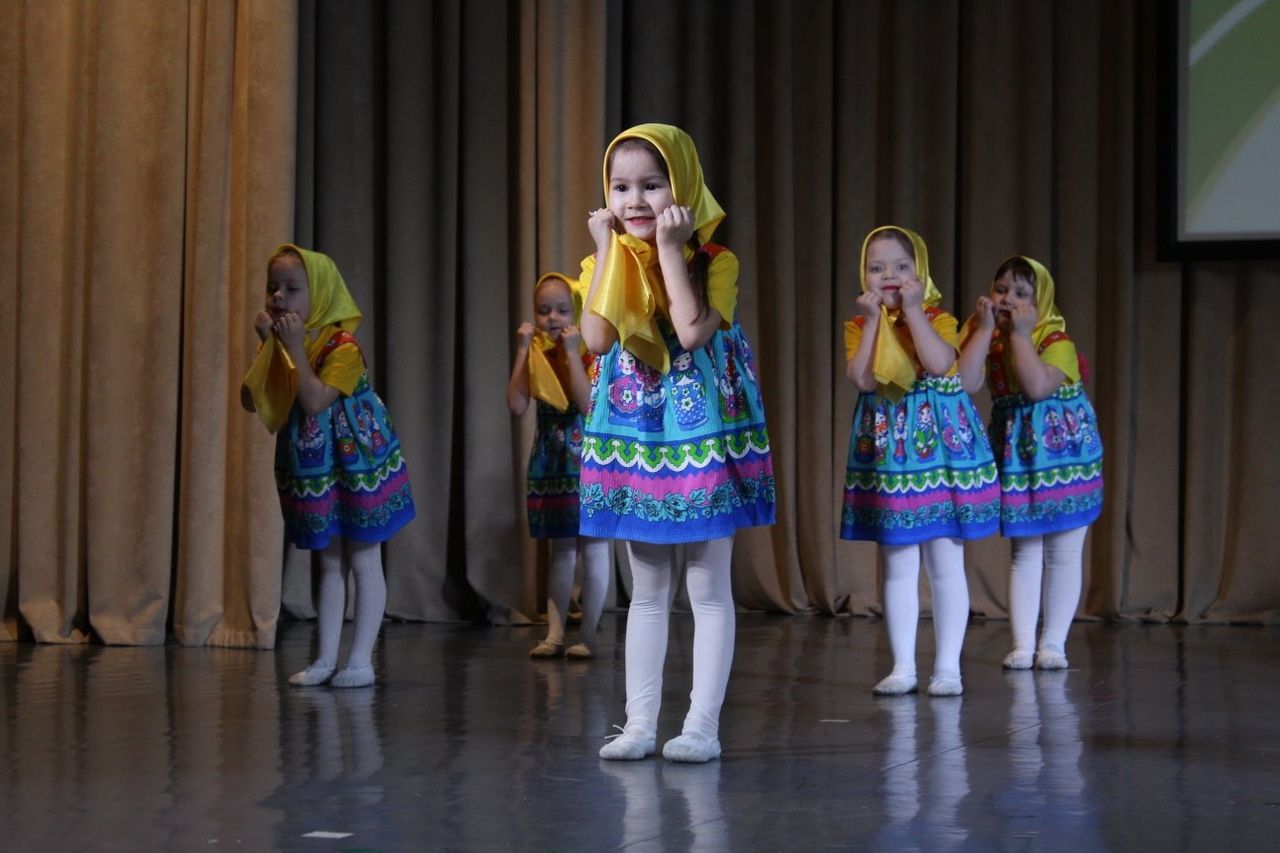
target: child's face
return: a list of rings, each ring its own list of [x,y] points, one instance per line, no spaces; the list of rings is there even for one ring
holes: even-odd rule
[[[1008,271],[993,282],[991,298],[994,305],[997,328],[1007,331],[1010,326],[1011,312],[1013,308],[1024,305],[1035,307],[1035,291],[1034,284],[1014,275],[1013,271]]]
[[[305,322],[310,318],[311,308],[309,285],[305,268],[300,258],[290,255],[283,255],[270,263],[266,290],[265,309],[274,322],[289,313],[296,313]]]
[[[898,240],[892,237],[873,240],[867,248],[865,278],[867,290],[880,296],[883,305],[890,310],[895,310],[901,307],[900,290],[903,282],[916,279],[916,269],[913,254],[905,249]]]
[[[534,298],[535,306],[535,322],[538,329],[549,336],[554,340],[558,340],[562,330],[573,323],[573,308],[572,299],[567,285],[558,279],[553,279],[546,282],[536,290]]]
[[[648,150],[632,146],[616,148],[613,155],[610,174],[609,209],[623,226],[626,233],[652,243],[656,238],[656,217],[674,202],[670,181],[663,175],[662,167]]]

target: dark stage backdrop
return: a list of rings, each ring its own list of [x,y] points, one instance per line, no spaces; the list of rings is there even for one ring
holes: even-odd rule
[[[709,184],[729,214],[717,237],[742,259],[739,316],[756,349],[774,443],[780,523],[738,534],[733,585],[741,607],[781,612],[878,613],[875,548],[838,541],[838,507],[855,391],[843,375],[842,321],[852,314],[861,237],[876,224],[901,223],[923,233],[946,308],[966,318],[1000,260],[1017,251],[1043,260],[1054,272],[1069,331],[1094,368],[1089,384],[1106,449],[1107,504],[1089,539],[1083,615],[1157,620],[1275,622],[1280,611],[1278,456],[1269,445],[1280,402],[1267,372],[1280,350],[1268,320],[1280,306],[1280,262],[1166,264],[1155,261],[1157,2],[584,2],[194,3],[160,4],[178,37],[147,41],[176,70],[169,109],[144,112],[157,131],[106,146],[99,135],[129,94],[153,93],[165,63],[112,63],[116,26],[93,4],[0,5],[0,114],[20,117],[0,140],[0,263],[9,406],[0,407],[0,430],[17,450],[0,458],[0,543],[5,636],[157,642],[168,614],[181,641],[269,646],[280,601],[295,614],[310,613],[306,555],[278,556],[279,520],[269,502],[271,438],[235,410],[234,391],[251,351],[250,317],[269,248],[289,236],[334,256],[367,316],[360,335],[406,448],[420,517],[386,547],[390,615],[403,618],[526,622],[539,610],[539,557],[524,528],[522,476],[533,423],[510,418],[503,398],[517,325],[530,314],[530,288],[542,270],[574,271],[590,247],[585,212],[601,202],[601,151],[616,131],[642,120],[681,124],[697,141]],[[969,547],[968,575],[976,614],[1004,616],[1007,542],[993,539]],[[164,191],[135,198],[83,180],[173,156]],[[189,224],[216,175],[220,237]],[[205,123],[196,93],[224,89],[232,117]],[[184,299],[137,322],[136,301],[174,300]],[[120,251],[125,227],[141,229],[146,245]],[[37,60],[53,54],[68,67],[55,81]],[[227,191],[228,175],[253,178],[248,194]],[[211,265],[226,273],[211,290],[200,285]],[[62,99],[62,112],[49,119],[48,95]],[[135,334],[160,348],[137,355]],[[107,344],[123,319],[126,344]],[[85,291],[105,305],[85,309]]]

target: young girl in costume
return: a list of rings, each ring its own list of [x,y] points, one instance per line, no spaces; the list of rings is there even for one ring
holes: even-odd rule
[[[320,551],[321,574],[318,601],[318,657],[306,669],[290,677],[290,683],[299,686],[367,687],[375,682],[372,653],[385,609],[386,591],[379,546],[413,518],[415,513],[405,461],[387,410],[369,384],[362,353],[353,334],[362,316],[334,262],[326,255],[287,244],[279,247],[269,260],[265,306],[253,323],[262,344],[241,390],[245,409],[257,412],[269,430],[277,435],[275,474],[288,538],[296,548]],[[344,667],[335,673],[345,604],[345,575],[353,569],[356,577],[355,635]]]
[[[591,212],[588,224],[597,252],[583,261],[580,285],[588,292],[581,326],[588,348],[603,355],[585,430],[581,477],[581,534],[626,540],[635,582],[626,631],[626,726],[599,754],[605,759],[636,760],[654,752],[667,641],[674,547],[683,544],[689,596],[695,618],[693,686],[681,735],[666,742],[662,754],[672,761],[703,762],[719,756],[718,725],[734,647],[734,606],[729,572],[733,538],[737,528],[774,523],[776,502],[768,434],[751,351],[735,318],[738,263],[733,253],[708,241],[725,214],[705,185],[694,143],[684,131],[670,125],[644,124],[623,132],[609,145],[604,158],[605,207]]]
[[[582,411],[589,409],[591,387],[576,321],[580,311],[575,302],[575,281],[559,273],[548,273],[539,278],[534,290],[535,323],[523,322],[517,329],[518,346],[507,390],[508,407],[515,416],[523,416],[532,397],[536,399],[537,425],[528,467],[526,487],[529,529],[532,537],[550,540],[550,560],[547,582],[547,636],[531,650],[530,657],[592,658],[594,641],[608,583],[609,546],[606,540],[579,537],[579,471],[582,443]],[[579,551],[583,559],[581,640],[565,649],[565,622]]]
[[[929,274],[927,248],[918,233],[888,225],[871,231],[863,244],[858,315],[845,324],[847,374],[861,392],[855,407],[845,483],[841,538],[878,542],[884,570],[884,615],[894,661],[891,673],[873,687],[877,695],[900,695],[917,689],[915,652],[918,617],[918,575],[922,553],[932,592],[936,655],[928,692],[936,697],[962,694],[960,655],[969,614],[969,598],[964,569],[963,540],[984,537],[997,530],[999,507],[996,467],[978,415],[956,374],[957,321],[937,306],[942,299]]]
[[[1054,281],[1047,269],[1032,258],[1013,256],[997,269],[989,296],[979,297],[975,313],[966,326],[966,339],[960,361],[960,375],[967,391],[981,389],[986,372],[990,374],[992,405],[990,436],[1000,468],[1001,530],[1011,541],[1012,561],[1009,583],[1009,607],[1014,649],[1002,661],[1007,669],[1064,669],[1068,665],[1064,645],[1080,596],[1082,581],[1082,550],[1088,527],[1099,516],[1102,503],[1102,449],[1094,410],[1084,391],[1078,357],[1054,301]],[[1040,607],[1042,572],[1044,576],[1044,621],[1038,649],[1034,641]]]

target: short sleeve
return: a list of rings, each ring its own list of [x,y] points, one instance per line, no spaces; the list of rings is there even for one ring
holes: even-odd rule
[[[846,362],[853,357],[860,343],[863,331],[863,318],[859,316],[849,320],[844,323],[844,340],[846,352]]]
[[[319,368],[317,375],[321,382],[336,389],[345,396],[351,395],[365,370],[362,354],[358,345],[353,341],[340,344],[326,354]]]
[[[723,328],[728,328],[734,321],[738,291],[739,261],[731,251],[724,249],[713,255],[708,267],[708,305],[719,313],[722,319]]]
[[[954,350],[959,351],[959,332],[957,319],[945,311],[935,310],[930,317],[931,325],[942,339],[946,343]]]
[[[590,291],[590,287],[596,264],[596,259],[594,254],[585,257],[582,261],[580,275],[574,286],[575,290],[575,299],[585,310],[586,300]]]
[[[1080,378],[1078,356],[1074,343],[1064,335],[1047,345],[1039,354],[1043,363],[1060,369],[1069,382],[1078,382]]]

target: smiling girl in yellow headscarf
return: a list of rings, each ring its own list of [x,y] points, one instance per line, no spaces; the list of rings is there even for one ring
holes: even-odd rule
[[[1000,468],[1002,534],[1011,539],[1012,562],[1009,583],[1009,608],[1014,647],[1002,664],[1009,669],[1066,669],[1065,643],[1082,587],[1082,550],[1088,527],[1099,516],[1103,499],[1102,450],[1096,415],[1082,384],[1078,356],[1056,304],[1054,279],[1043,265],[1027,256],[1006,258],[995,273],[990,294],[981,297],[967,326],[959,373],[967,390],[976,392],[990,373],[992,404],[990,431]],[[1040,612],[1042,573],[1044,577],[1044,621],[1038,647],[1034,636]]]
[[[375,681],[371,657],[385,608],[386,592],[379,546],[413,518],[415,511],[406,467],[386,407],[369,385],[363,355],[353,334],[362,316],[335,264],[328,256],[289,244],[280,246],[269,260],[264,309],[257,314],[253,327],[263,343],[241,389],[244,408],[257,412],[277,438],[275,472],[287,538],[297,548],[319,550],[321,571],[317,608],[319,649],[315,662],[289,679],[296,686],[364,687]],[[346,570],[353,570],[356,578],[355,636],[344,668],[335,673],[344,612]]]
[[[695,145],[685,132],[671,125],[643,124],[624,131],[607,147],[603,168],[605,206],[591,213],[588,225],[597,252],[583,261],[580,288],[586,296],[581,330],[588,347],[603,357],[585,430],[580,491],[582,535],[627,540],[634,585],[626,638],[627,726],[599,752],[605,759],[634,760],[655,752],[675,547],[682,542],[696,633],[691,704],[680,735],[666,743],[662,754],[671,761],[702,762],[719,756],[718,723],[732,657],[734,622],[730,569],[733,535],[738,528],[773,523],[776,504],[768,433],[753,356],[736,318],[739,261],[729,250],[708,242],[725,214],[705,184]]]
[[[960,654],[968,617],[968,593],[964,570],[963,541],[993,534],[998,524],[999,497],[994,460],[971,400],[962,389],[955,370],[957,325],[955,318],[938,307],[941,297],[930,276],[926,244],[917,233],[895,225],[871,230],[863,244],[858,315],[845,324],[847,375],[861,391],[854,412],[845,482],[841,538],[879,542],[884,568],[884,614],[894,661],[893,671],[873,688],[878,695],[902,694],[916,690],[915,643],[919,612],[917,588],[922,551],[933,595],[936,651],[930,695],[948,696],[962,693]]]
[[[582,444],[582,413],[590,406],[591,380],[588,366],[595,360],[583,350],[577,324],[580,311],[573,278],[554,272],[541,275],[533,289],[534,322],[523,322],[516,330],[518,344],[507,390],[507,401],[513,416],[524,416],[531,400],[536,401],[536,428],[526,474],[527,517],[531,537],[548,540],[550,551],[547,570],[547,636],[529,652],[532,658],[593,658],[597,628],[608,584],[610,550],[607,540],[579,536],[579,473]],[[579,553],[583,561],[581,641],[565,648],[565,624]]]

